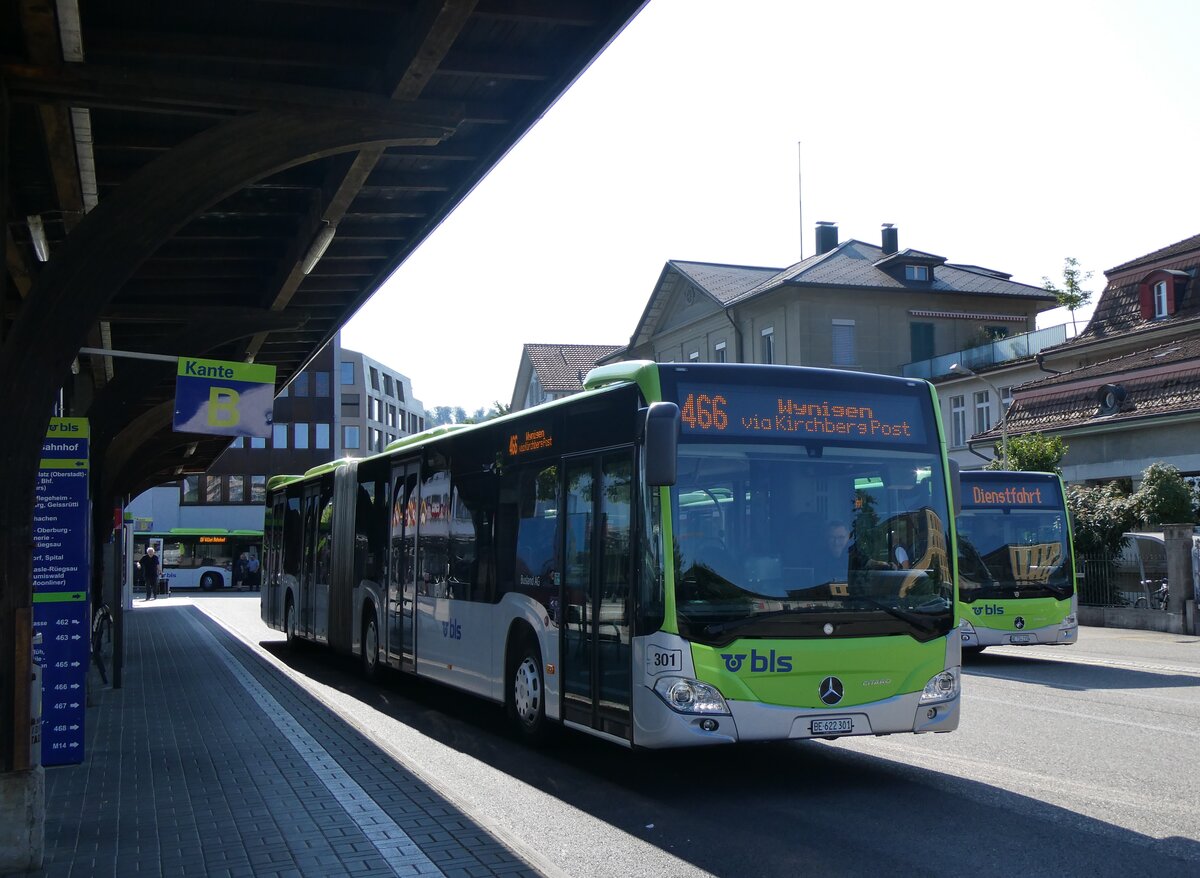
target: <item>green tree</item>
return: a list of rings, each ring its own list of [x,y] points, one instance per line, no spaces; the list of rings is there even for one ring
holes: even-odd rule
[[[1092,291],[1083,289],[1083,285],[1091,279],[1093,272],[1084,272],[1080,270],[1078,260],[1073,257],[1067,257],[1064,262],[1062,287],[1057,285],[1047,277],[1043,277],[1044,289],[1054,294],[1060,306],[1067,308],[1071,315],[1073,329],[1078,333],[1075,317],[1075,311],[1091,303]]]
[[[995,458],[984,468],[990,470],[1006,470],[1036,472],[1052,472],[1061,475],[1060,464],[1069,447],[1058,436],[1046,436],[1040,433],[1029,433],[1010,437],[1007,443],[1008,456],[1005,460],[1003,445],[998,443],[994,448]]]
[[[1142,473],[1142,483],[1132,499],[1134,512],[1144,526],[1156,526],[1169,523],[1190,523],[1194,521],[1193,506],[1193,494],[1191,486],[1175,466],[1161,462],[1155,462]]]
[[[1122,534],[1134,527],[1137,519],[1132,499],[1118,483],[1111,482],[1100,486],[1073,485],[1067,489],[1067,504],[1072,518],[1075,550],[1080,555],[1114,555],[1120,551],[1123,541]]]

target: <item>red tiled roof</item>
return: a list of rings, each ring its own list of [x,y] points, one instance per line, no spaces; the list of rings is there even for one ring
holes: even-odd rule
[[[573,392],[581,390],[583,379],[599,360],[619,350],[623,350],[625,346],[601,345],[543,344],[528,343],[523,348],[532,365],[543,390],[552,393]]]

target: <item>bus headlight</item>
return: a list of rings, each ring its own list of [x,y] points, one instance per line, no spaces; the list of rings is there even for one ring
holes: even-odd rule
[[[958,697],[960,689],[959,668],[951,668],[939,673],[928,681],[920,698],[920,704],[930,704],[953,700]]]
[[[723,697],[715,687],[694,679],[677,677],[662,677],[655,681],[654,691],[665,701],[667,705],[677,712],[689,714],[728,714],[729,710]]]
[[[1060,624],[1060,627],[1065,628],[1073,628],[1078,626],[1077,616],[1072,613],[1065,617]]]

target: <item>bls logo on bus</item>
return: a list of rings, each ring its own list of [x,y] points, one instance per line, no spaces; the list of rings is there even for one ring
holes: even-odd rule
[[[1005,611],[1004,607],[993,605],[985,605],[981,607],[973,607],[974,614],[977,616],[987,615],[988,616],[1000,616],[1004,615]]]
[[[777,655],[776,650],[770,650],[768,654],[761,654],[753,649],[749,655],[751,673],[784,673],[792,671],[792,656],[786,655]],[[725,663],[728,671],[736,673],[741,669],[747,657],[747,654],[720,654]]]
[[[444,638],[461,640],[462,636],[461,625],[454,619],[442,622],[442,630]]]

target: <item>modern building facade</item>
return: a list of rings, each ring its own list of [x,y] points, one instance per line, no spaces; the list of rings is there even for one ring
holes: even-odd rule
[[[377,453],[397,438],[425,430],[425,411],[422,402],[414,397],[409,378],[392,368],[361,353],[342,347],[338,359],[337,383],[338,397],[338,428],[339,456],[359,457]]]

